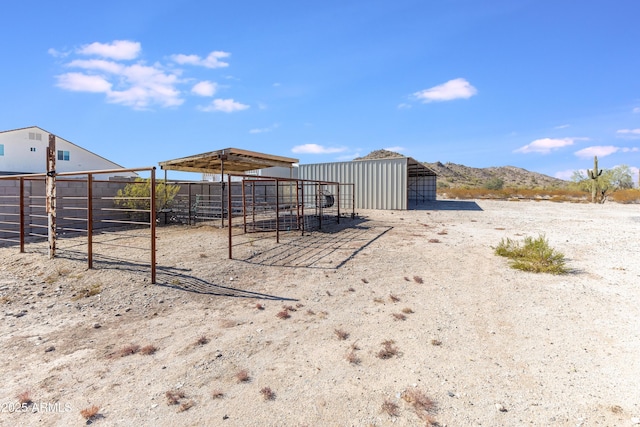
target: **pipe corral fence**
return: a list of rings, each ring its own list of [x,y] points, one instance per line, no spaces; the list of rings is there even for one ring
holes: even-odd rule
[[[228,228],[228,258],[232,259],[233,235],[252,233],[275,234],[276,243],[280,243],[280,232],[299,232],[303,234],[340,222],[341,217],[355,217],[355,202],[354,185],[335,182],[228,174],[226,182],[188,182],[157,180],[155,167],[142,168],[43,174],[0,176],[0,244],[19,246],[20,252],[24,252],[27,245],[34,245],[36,251],[44,249],[48,241],[49,258],[54,258],[57,252],[85,253],[88,269],[94,268],[94,256],[103,250],[113,258],[114,248],[120,246],[148,252],[152,283],[156,283],[156,225],[179,223],[188,225],[203,224]],[[148,173],[149,179],[99,179],[100,175],[123,172]],[[122,242],[135,237],[149,242],[136,248]],[[173,197],[167,197],[166,193],[171,186],[178,187]],[[53,179],[53,193],[49,197],[47,187]],[[74,237],[73,244],[65,245],[66,238]],[[79,236],[86,238],[85,243],[78,243]]]

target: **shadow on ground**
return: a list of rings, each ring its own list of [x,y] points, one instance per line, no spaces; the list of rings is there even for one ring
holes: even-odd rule
[[[265,239],[259,242],[251,241],[234,247],[233,259],[256,265],[269,266],[331,269],[339,269],[359,253],[390,230],[393,227],[376,225],[361,218],[356,218],[351,220],[345,220],[339,224],[333,224],[320,231],[307,233],[303,236],[297,233],[289,233],[280,237],[280,244]]]
[[[484,211],[475,201],[451,200],[437,200],[435,201],[413,203],[409,205],[409,210],[430,210],[453,211]]]

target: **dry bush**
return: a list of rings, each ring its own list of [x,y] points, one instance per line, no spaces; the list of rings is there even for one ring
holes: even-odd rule
[[[97,283],[90,286],[86,288],[79,290],[76,295],[72,297],[73,302],[82,298],[87,298],[101,293],[101,284]]]
[[[393,313],[392,315],[395,321],[399,320],[403,321],[406,320],[406,315],[405,315],[401,313]]]
[[[140,350],[140,346],[135,344],[130,344],[120,349],[117,354],[121,357],[129,356],[135,354]]]
[[[281,319],[287,319],[291,317],[288,310],[282,310],[276,314],[277,317]]]
[[[224,397],[224,393],[220,390],[218,389],[214,389],[211,394],[212,398],[215,399],[220,399]]]
[[[178,408],[178,412],[183,412],[189,409],[194,406],[194,402],[191,400],[188,401],[181,404],[179,410]]]
[[[170,390],[165,393],[165,397],[167,398],[167,404],[170,405],[176,405],[180,403],[180,399],[182,399],[186,397],[185,393],[181,391],[177,390]]]
[[[151,355],[155,353],[158,349],[153,345],[149,345],[142,347],[139,352],[143,355]]]
[[[235,374],[236,379],[238,383],[249,382],[251,378],[250,377],[249,373],[246,369],[242,369]]]
[[[393,294],[390,294],[389,297],[390,300],[395,303],[395,302],[399,302],[400,300],[401,299],[397,296]]]
[[[420,418],[428,423],[428,425],[433,425],[437,423],[430,413],[436,410],[436,403],[423,392],[417,389],[413,388],[402,393],[401,398],[412,406],[415,412]]]
[[[392,344],[396,343],[392,340],[387,340],[383,342],[382,343],[383,348],[377,353],[377,357],[381,359],[388,359],[398,354],[398,349]]]
[[[609,195],[609,199],[615,202],[625,204],[640,203],[640,189],[621,189],[623,190],[618,190],[614,192]]]
[[[27,390],[17,395],[18,402],[22,405],[29,405],[33,402],[31,396],[30,391]]]
[[[199,337],[194,344],[194,345],[199,346],[205,345],[205,344],[209,343],[209,339],[205,336],[203,335]]]
[[[345,340],[349,337],[349,333],[341,329],[335,329],[334,332],[338,339],[341,340]]]
[[[361,359],[357,356],[354,350],[352,350],[345,355],[345,359],[351,364],[357,365],[361,363]]]
[[[407,307],[406,307],[402,309],[402,312],[405,314],[413,314],[414,312],[411,308]]]
[[[413,276],[413,279],[415,283],[419,284],[423,284],[424,282],[424,280],[419,276]]]
[[[390,416],[395,417],[399,416],[399,406],[395,403],[387,399],[386,398],[383,404],[382,403],[381,411],[388,414]]]
[[[273,392],[269,387],[265,387],[261,389],[260,392],[265,400],[274,400],[275,398],[275,392]]]
[[[81,410],[80,412],[83,418],[87,419],[85,420],[90,420],[94,418],[98,415],[99,409],[100,408],[94,405],[93,406]]]

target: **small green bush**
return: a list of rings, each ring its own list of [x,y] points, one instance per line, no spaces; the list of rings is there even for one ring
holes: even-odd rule
[[[519,270],[537,273],[566,274],[568,271],[565,265],[565,259],[563,254],[550,247],[548,241],[543,235],[539,235],[539,237],[535,239],[531,237],[525,237],[523,243],[518,242],[509,238],[503,239],[495,249],[495,254],[501,256],[506,257],[511,259],[511,267]]]

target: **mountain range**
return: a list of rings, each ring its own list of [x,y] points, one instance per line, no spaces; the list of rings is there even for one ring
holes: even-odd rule
[[[570,182],[513,166],[505,166],[482,168],[476,168],[448,162],[444,163],[439,161],[432,163],[420,162],[438,174],[438,186],[454,188],[459,187],[479,188],[485,186],[489,183],[501,180],[504,187],[532,188],[565,188]],[[392,151],[382,149],[373,151],[365,156],[353,160],[380,159],[406,156]]]

